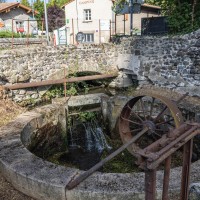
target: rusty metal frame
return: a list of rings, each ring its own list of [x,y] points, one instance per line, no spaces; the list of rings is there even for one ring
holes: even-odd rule
[[[28,88],[44,86],[51,85],[62,84],[67,83],[78,82],[92,80],[103,79],[110,78],[114,78],[118,76],[118,74],[116,73],[110,73],[112,74],[95,75],[79,77],[74,77],[66,79],[66,78],[61,79],[51,80],[36,82],[24,83],[20,83],[12,85],[9,85],[3,86],[5,89],[14,90]]]

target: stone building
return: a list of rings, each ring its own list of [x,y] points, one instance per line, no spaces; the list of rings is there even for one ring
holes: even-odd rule
[[[33,31],[37,30],[37,21],[33,21],[34,19],[34,15],[38,14],[38,12],[37,11],[33,11],[32,8],[30,8],[21,4],[16,2],[17,3],[0,3],[0,24],[1,22],[0,30],[8,30],[16,32],[24,33],[25,34],[29,33],[29,34],[33,33]]]
[[[64,5],[65,9],[66,22],[67,38],[67,44],[76,44],[76,36],[78,32],[83,32],[83,43],[104,43],[109,42],[111,35],[114,35],[118,33],[122,33],[129,34],[130,32],[130,24],[128,15],[116,15],[112,10],[114,0],[71,0]],[[133,27],[141,30],[141,18],[146,17],[159,16],[160,7],[144,4],[142,5],[141,13],[137,14],[134,14]]]

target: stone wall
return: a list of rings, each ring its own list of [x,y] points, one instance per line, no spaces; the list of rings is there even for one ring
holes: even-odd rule
[[[126,38],[122,40],[119,46],[119,51],[118,62],[119,68],[125,71],[131,71],[139,81],[139,84],[151,84],[156,86],[169,88],[181,92],[189,92],[193,96],[200,96],[200,34],[200,30],[195,32],[187,35],[177,37],[154,37]]]
[[[87,45],[71,46],[66,47],[64,46],[53,47],[49,46],[42,46],[2,51],[0,53],[0,84],[10,84],[26,82],[39,81],[61,78],[64,76],[64,68],[66,68],[67,73],[73,73],[73,70],[80,71],[91,71],[101,73],[106,73],[118,69],[121,71],[119,75],[120,79],[127,78],[137,79],[140,85],[150,84],[156,86],[169,88],[181,92],[189,92],[191,96],[200,96],[200,30],[187,35],[172,37],[135,37],[122,39],[116,44],[105,44],[97,45],[91,44]],[[37,92],[44,89],[37,88],[39,90],[22,90],[14,91],[15,100],[18,101],[29,98],[38,98],[40,94]],[[114,83],[120,82],[119,77]],[[112,84],[115,86],[118,84]]]
[[[64,67],[67,73],[74,73],[74,71],[86,71],[102,73],[109,73],[109,71],[116,71],[116,63],[115,65],[116,56],[113,45],[82,45],[77,47],[75,46],[66,47],[64,46],[53,47],[49,46],[41,46],[34,48],[26,48],[10,50],[5,50],[0,52],[0,84],[11,84],[27,82],[39,81],[57,79],[64,77]],[[39,97],[38,90],[42,92],[39,94],[43,94],[43,88],[40,88],[37,90],[30,89],[26,90],[21,90],[13,91],[14,100],[19,101],[24,100],[28,98],[32,98],[34,99]]]

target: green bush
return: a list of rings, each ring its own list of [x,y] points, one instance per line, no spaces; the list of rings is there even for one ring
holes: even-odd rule
[[[0,38],[12,38],[12,31],[0,31]],[[26,35],[18,33],[15,33],[14,31],[13,36],[15,38],[24,38],[28,36]],[[34,37],[31,35],[29,35],[29,37]]]

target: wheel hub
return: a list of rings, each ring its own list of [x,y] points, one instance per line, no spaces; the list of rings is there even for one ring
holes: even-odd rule
[[[155,123],[149,120],[147,120],[143,122],[143,128],[148,128],[149,129],[149,133],[154,133],[156,129],[156,127]]]

